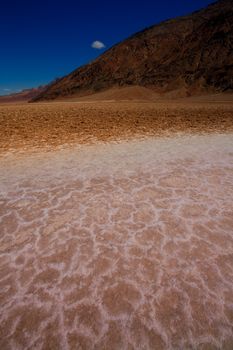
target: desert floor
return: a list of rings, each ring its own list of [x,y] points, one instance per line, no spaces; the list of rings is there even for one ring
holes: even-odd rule
[[[12,151],[26,149],[32,150],[36,148],[45,149],[59,146],[63,147],[78,143],[91,143],[130,139],[148,136],[168,135],[176,133],[196,133],[233,131],[233,94],[232,99],[223,101],[213,100],[209,101],[203,100],[194,101],[190,99],[174,101],[158,101],[154,103],[146,102],[103,102],[99,101],[79,102],[64,102],[32,104],[0,104],[0,152]]]
[[[166,103],[120,102],[60,103],[0,105],[0,339],[0,349],[203,349],[233,349],[233,103],[217,101],[170,102]]]

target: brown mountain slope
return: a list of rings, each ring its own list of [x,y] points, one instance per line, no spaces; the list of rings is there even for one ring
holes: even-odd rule
[[[131,101],[129,100],[135,101],[139,100],[150,101],[158,100],[160,98],[160,94],[158,94],[152,90],[142,86],[133,85],[129,86],[113,87],[106,90],[93,93],[83,96],[78,95],[74,94],[68,97],[66,96],[59,98],[59,101],[65,100],[74,101]]]
[[[7,95],[0,96],[0,103],[8,103],[21,102],[25,102],[29,101],[34,98],[40,94],[44,91],[46,87],[45,86],[41,86],[37,88],[27,89],[20,91],[20,92]]]
[[[60,98],[66,96],[77,95],[82,96],[118,86],[139,85],[150,88],[160,93],[176,90],[181,90],[187,95],[209,91],[224,91],[233,89],[233,0],[221,0],[204,9],[187,16],[166,21],[137,33],[124,41],[114,46],[100,56],[94,61],[77,69],[70,74],[50,85],[47,89],[34,99],[34,101]]]

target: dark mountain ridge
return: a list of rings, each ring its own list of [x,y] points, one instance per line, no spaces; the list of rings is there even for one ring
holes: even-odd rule
[[[125,40],[107,50],[94,61],[75,70],[68,75],[51,84],[37,96],[33,99],[34,101],[47,100],[72,96],[82,96],[109,89],[113,87],[138,85],[150,88],[161,94],[181,89],[185,95],[191,95],[209,92],[219,92],[233,90],[233,0],[220,0],[204,9],[197,11],[190,15],[165,21],[145,29],[131,36]]]

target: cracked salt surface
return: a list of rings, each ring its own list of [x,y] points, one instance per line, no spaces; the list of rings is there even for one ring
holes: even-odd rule
[[[183,136],[171,138],[160,138],[93,146],[81,146],[73,149],[17,156],[8,154],[0,160],[0,331],[0,349],[220,349],[233,349],[233,134],[201,136]]]

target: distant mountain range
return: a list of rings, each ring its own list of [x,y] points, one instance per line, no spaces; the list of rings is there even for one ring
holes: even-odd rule
[[[165,21],[135,34],[109,49],[92,62],[77,69],[66,76],[57,80],[32,97],[32,101],[41,101],[83,96],[121,87],[138,86],[153,90],[156,94],[174,96],[189,96],[198,94],[228,91],[233,90],[233,0],[220,0],[199,11],[195,12],[190,15]]]
[[[0,96],[0,103],[4,103],[23,102],[32,100],[34,98],[43,92],[47,86],[41,86],[37,88],[26,89],[16,93]]]

